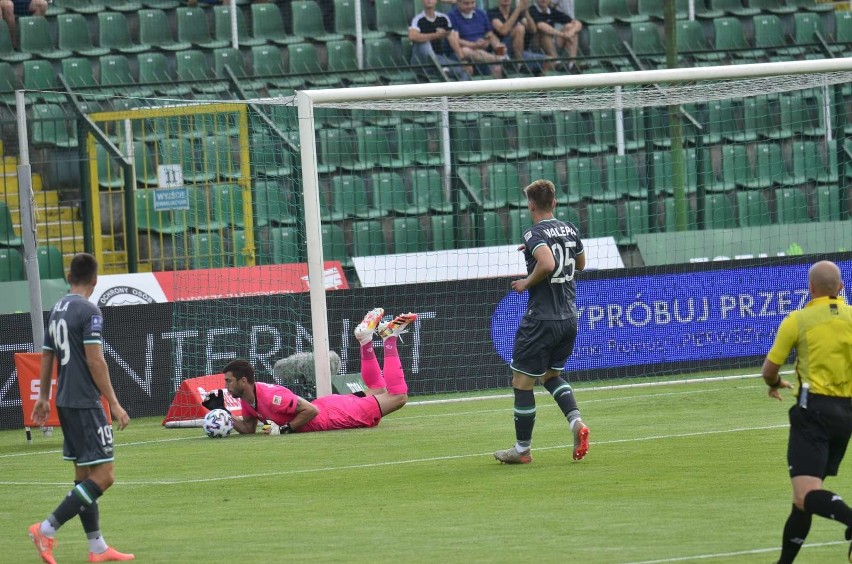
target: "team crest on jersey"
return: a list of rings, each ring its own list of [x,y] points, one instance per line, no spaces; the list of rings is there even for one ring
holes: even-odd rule
[[[272,404],[278,406],[280,406],[282,402],[282,397],[278,395],[274,395],[272,399]]]
[[[524,240],[527,241],[532,237],[532,232],[530,231],[528,231],[524,233]]]
[[[101,316],[97,315],[93,315],[91,318],[91,331],[98,332],[102,331],[103,324],[103,320]]]

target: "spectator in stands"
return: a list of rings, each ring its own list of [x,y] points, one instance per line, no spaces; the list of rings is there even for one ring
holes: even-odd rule
[[[537,73],[543,68],[539,61],[547,56],[530,51],[530,44],[536,32],[536,24],[528,14],[529,0],[518,0],[514,10],[512,6],[512,0],[500,0],[497,6],[488,11],[488,15],[495,33],[507,48],[510,59],[523,62],[519,66],[524,64],[530,72]]]
[[[453,75],[458,80],[470,80],[470,74],[460,65],[455,53],[460,52],[458,33],[454,31],[447,15],[436,10],[437,0],[422,0],[423,11],[414,16],[408,31],[408,37],[412,45],[411,65],[432,65],[433,59],[444,68],[446,73]]]
[[[551,58],[557,58],[557,48],[566,51],[569,59],[567,70],[572,73],[577,70],[575,59],[578,51],[579,35],[583,26],[579,21],[549,5],[549,0],[535,0],[535,4],[529,9],[529,14],[536,23],[539,43],[542,50]],[[544,70],[551,70],[553,63],[547,63]]]
[[[476,7],[476,0],[458,0],[456,7],[449,14],[450,21],[454,30],[458,33],[460,50],[455,53],[461,61],[470,61],[474,63],[489,63],[490,72],[494,78],[503,78],[503,70],[500,62],[508,59],[506,47],[495,34],[490,20],[485,11]]]
[[[16,18],[22,16],[45,16],[48,6],[47,0],[0,0],[0,12],[2,12],[2,18],[6,21],[13,43],[16,48],[19,46]]]

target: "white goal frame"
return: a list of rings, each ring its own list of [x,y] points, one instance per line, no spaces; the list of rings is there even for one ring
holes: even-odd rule
[[[323,262],[314,106],[385,100],[402,100],[420,98],[447,98],[493,94],[552,91],[570,89],[717,81],[771,77],[776,76],[852,71],[852,58],[763,63],[595,74],[539,77],[464,82],[432,83],[312,90],[300,90],[295,93],[298,111],[301,161],[314,355],[318,396],[331,394],[331,377],[328,358],[329,342],[326,299],[323,278]]]

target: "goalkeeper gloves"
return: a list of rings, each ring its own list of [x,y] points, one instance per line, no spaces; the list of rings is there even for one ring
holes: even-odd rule
[[[267,420],[262,429],[263,433],[269,435],[274,435],[289,434],[294,432],[294,431],[289,424],[282,425],[280,426],[271,421]]]
[[[223,390],[219,389],[208,393],[204,401],[200,404],[209,410],[222,409],[228,411],[225,405]]]

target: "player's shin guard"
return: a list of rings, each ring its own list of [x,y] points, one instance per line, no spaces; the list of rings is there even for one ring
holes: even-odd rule
[[[777,564],[788,564],[793,562],[805,541],[811,526],[812,516],[809,512],[799,510],[795,505],[792,505],[792,510],[784,526],[782,541],[782,552]]]
[[[370,389],[378,389],[385,388],[386,384],[373,347],[372,341],[360,346],[361,368],[361,376],[366,386]]]
[[[103,492],[94,481],[87,479],[74,487],[54,511],[50,518],[55,527],[58,528],[66,522],[94,504]]]
[[[570,419],[579,417],[579,410],[574,396],[572,387],[561,377],[557,376],[544,382],[544,386],[551,394],[566,417]]]
[[[94,533],[99,533],[99,506],[96,500],[90,505],[83,508],[80,512],[80,520],[84,530],[87,534]],[[81,481],[74,480],[75,487],[82,483]]]
[[[529,448],[531,444],[532,434],[535,422],[536,409],[534,392],[531,390],[521,390],[514,387],[514,406],[513,410],[516,435],[516,439],[519,447],[524,447]]]
[[[395,394],[400,395],[407,394],[408,388],[401,362],[398,355],[397,344],[397,337],[390,337],[384,340],[384,376],[387,383],[387,389],[390,394]]]
[[[826,490],[813,490],[806,495],[804,499],[804,508],[806,512],[818,515],[828,519],[836,520],[844,524],[848,527],[852,526],[852,509],[845,503],[841,497],[833,492]]]

